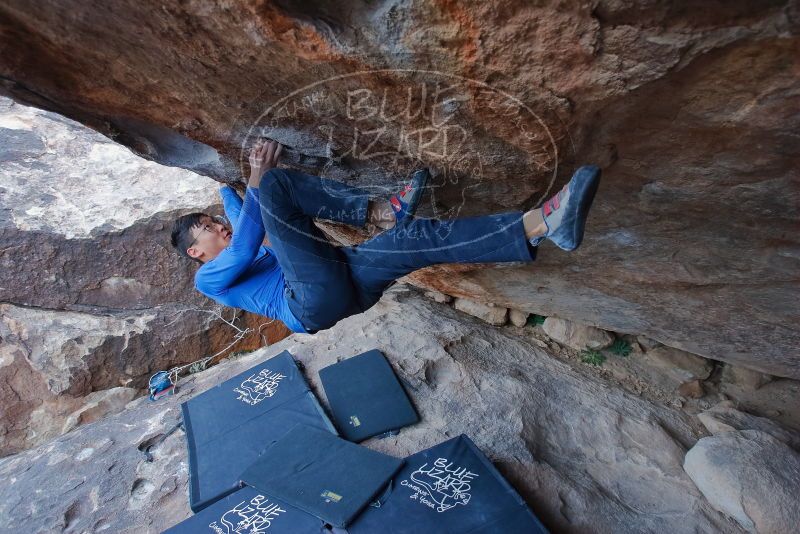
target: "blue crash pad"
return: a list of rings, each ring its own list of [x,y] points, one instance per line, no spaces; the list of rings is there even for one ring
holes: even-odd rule
[[[189,455],[189,492],[191,510],[197,512],[238,488],[241,474],[265,450],[297,423],[303,423],[336,434],[335,430],[308,386],[290,353],[285,351],[181,404]]]
[[[324,527],[324,522],[317,518],[279,501],[267,496],[255,489],[247,486],[240,489],[209,506],[197,514],[166,530],[162,534],[195,534],[199,533],[220,534],[315,534],[330,533]]]
[[[243,482],[265,493],[315,516],[336,527],[345,527],[366,506],[376,497],[402,465],[404,461],[349,442],[323,430],[302,424],[298,424],[285,434],[249,467],[242,475]]]
[[[394,477],[390,486],[376,502],[365,510],[345,531],[349,534],[372,534],[378,532],[390,534],[538,534],[547,532],[522,499],[491,463],[466,435],[462,435],[408,457],[402,470]]]
[[[395,430],[417,422],[419,418],[389,363],[381,352],[375,349],[331,365],[320,370],[319,375],[326,395],[333,419],[341,435],[350,441],[359,442],[376,435]]]

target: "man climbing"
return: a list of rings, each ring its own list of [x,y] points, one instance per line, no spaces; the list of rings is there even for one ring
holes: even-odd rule
[[[534,261],[538,245],[547,238],[563,250],[575,250],[582,241],[586,218],[599,183],[600,169],[594,166],[580,167],[566,185],[540,208],[444,221],[413,217],[429,175],[426,169],[416,172],[403,191],[387,200],[372,200],[366,191],[335,181],[276,166],[282,147],[275,141],[258,141],[250,152],[251,173],[243,202],[230,186],[221,187],[224,209],[233,229],[203,213],[186,214],[175,221],[170,239],[179,253],[202,264],[195,276],[195,288],[217,302],[283,321],[293,332],[312,333],[329,328],[343,318],[368,310],[395,280],[417,269],[440,263],[480,263]],[[333,247],[313,221],[314,217],[361,227],[370,222],[386,230],[361,244],[348,247]],[[272,246],[261,245],[266,233]]]

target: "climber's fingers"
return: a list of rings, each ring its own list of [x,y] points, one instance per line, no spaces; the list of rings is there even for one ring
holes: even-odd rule
[[[266,170],[276,166],[283,148],[281,144],[273,140],[259,138],[251,148],[249,158],[250,164],[252,169]]]
[[[260,148],[259,150],[259,154],[262,159],[266,156],[268,148],[270,141],[266,140],[261,140]]]
[[[253,145],[250,150],[249,157],[249,162],[251,166],[256,166],[260,160],[259,154],[260,147],[257,145]]]
[[[277,152],[278,142],[270,140],[266,145],[265,159],[265,163],[272,165],[274,161],[276,150]]]

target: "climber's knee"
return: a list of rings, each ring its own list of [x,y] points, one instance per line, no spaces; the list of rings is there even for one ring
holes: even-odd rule
[[[271,203],[279,199],[275,197],[284,197],[288,195],[288,175],[285,170],[277,168],[268,169],[263,175],[259,187],[259,199],[261,204]]]

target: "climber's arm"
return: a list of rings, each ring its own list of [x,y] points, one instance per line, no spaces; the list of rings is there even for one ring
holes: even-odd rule
[[[275,166],[282,150],[282,146],[275,142],[266,143],[263,141],[258,141],[251,150],[250,162],[251,166],[251,174],[248,184],[248,189],[254,188],[256,193],[256,198],[258,198],[258,190],[262,175],[268,170]],[[219,190],[222,200],[225,213],[232,226],[235,228],[243,202],[234,188],[229,185],[222,185]],[[257,220],[261,221],[260,216]]]
[[[220,187],[219,192],[222,200],[225,213],[233,228],[236,226],[243,202],[241,198],[233,187],[226,185]]]
[[[265,232],[261,218],[258,196],[258,188],[248,187],[245,194],[245,198],[235,223],[230,245],[220,252],[217,257],[203,265],[197,272],[195,278],[195,284],[198,290],[207,295],[217,295],[223,293],[234,284],[239,277],[248,269],[257,256],[264,237]]]

